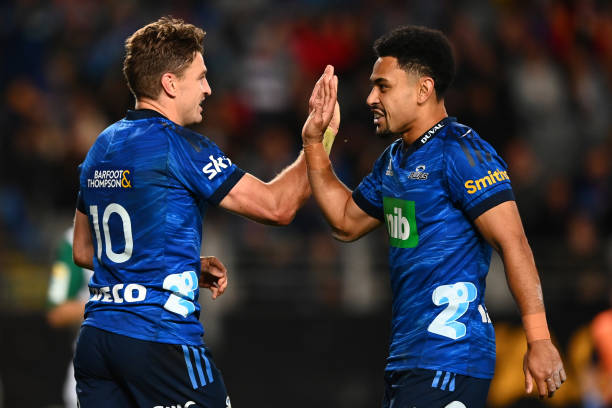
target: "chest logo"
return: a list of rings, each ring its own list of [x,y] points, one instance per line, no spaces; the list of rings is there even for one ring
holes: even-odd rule
[[[415,171],[409,172],[408,177],[409,179],[418,180],[427,180],[429,175],[429,173],[425,172],[426,166],[422,164],[415,168]]]
[[[383,201],[384,215],[389,235],[389,239],[390,245],[399,248],[415,248],[418,244],[418,236],[415,212],[415,202],[411,201],[388,197],[383,197]]]

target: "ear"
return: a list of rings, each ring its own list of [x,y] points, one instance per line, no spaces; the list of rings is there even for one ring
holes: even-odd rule
[[[435,91],[434,82],[433,78],[427,76],[423,76],[418,79],[417,90],[417,103],[423,104],[433,97],[435,98]]]
[[[164,91],[168,96],[172,98],[176,97],[178,92],[177,85],[177,78],[174,74],[167,72],[162,75],[161,80],[161,84]]]

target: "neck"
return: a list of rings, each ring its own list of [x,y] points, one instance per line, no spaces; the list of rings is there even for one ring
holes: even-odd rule
[[[183,126],[175,110],[160,101],[147,98],[140,98],[136,100],[135,109],[148,109],[156,111],[160,113],[167,118],[178,125]]]
[[[424,107],[425,110],[421,116],[415,120],[408,130],[402,133],[402,138],[408,146],[414,142],[437,123],[448,116],[443,101],[436,104],[430,109]]]

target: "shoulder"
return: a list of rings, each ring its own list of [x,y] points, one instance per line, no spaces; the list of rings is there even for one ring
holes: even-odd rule
[[[402,139],[400,138],[399,138],[393,142],[383,151],[379,157],[379,160],[383,159],[387,159],[390,157],[392,157],[398,153],[402,147],[403,143]]]
[[[472,128],[459,122],[454,121],[450,122],[445,130],[442,134],[440,139],[444,141],[445,146],[452,147],[458,147],[467,140],[476,137],[480,138],[476,131]]]
[[[373,170],[380,170],[384,167],[385,168],[389,165],[389,161],[392,160],[394,156],[396,156],[402,147],[402,142],[403,144],[401,137],[389,145],[380,155],[374,164]]]
[[[218,148],[212,141],[203,135],[190,129],[180,126],[168,121],[163,121],[161,125],[167,134],[180,146],[187,147],[197,153],[199,153],[204,150],[214,148]]]
[[[446,157],[458,157],[467,160],[472,166],[478,161],[483,161],[482,156],[485,161],[489,161],[492,155],[494,156],[497,154],[495,150],[487,141],[482,138],[476,130],[466,125],[457,122],[453,122],[449,124],[447,131],[443,133],[442,140],[444,145],[443,152]]]

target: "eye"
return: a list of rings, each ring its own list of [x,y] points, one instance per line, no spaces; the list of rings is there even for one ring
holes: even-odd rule
[[[389,87],[383,84],[379,84],[378,86],[380,91],[384,93],[388,88]]]

